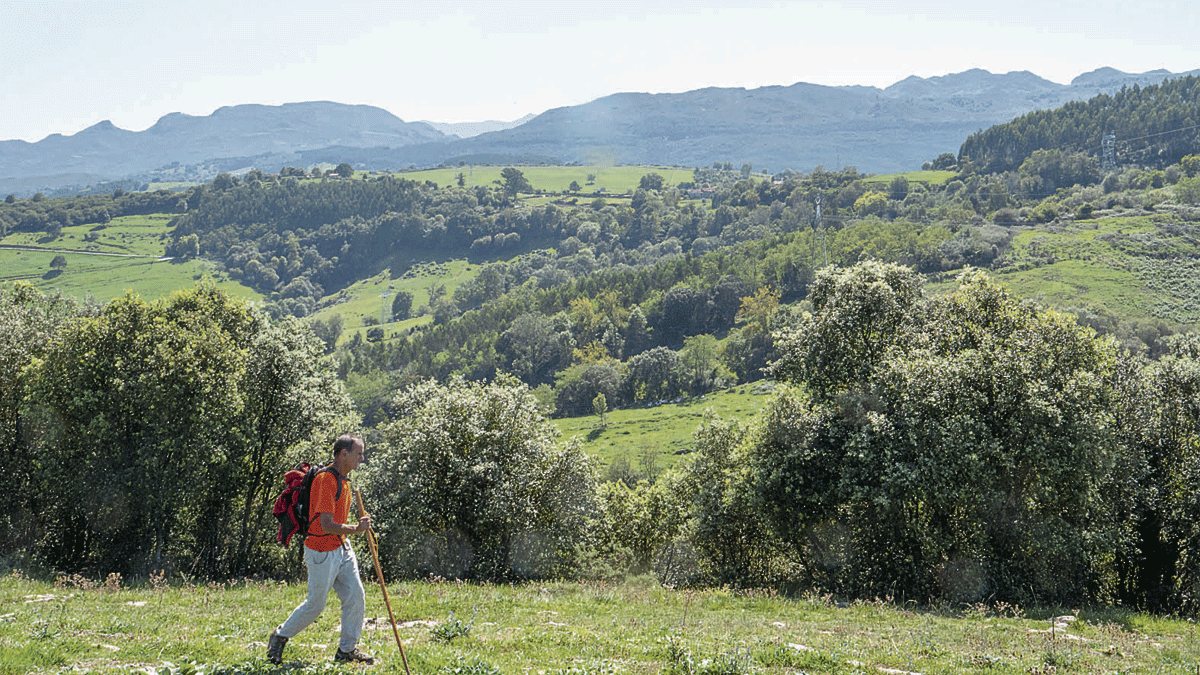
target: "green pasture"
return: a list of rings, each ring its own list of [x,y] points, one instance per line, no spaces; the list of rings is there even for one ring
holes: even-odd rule
[[[940,674],[1048,675],[1054,673],[1194,675],[1200,667],[1200,646],[1193,621],[1109,608],[1025,608],[987,602],[927,608],[890,600],[843,601],[816,593],[790,598],[772,590],[688,589],[664,587],[649,575],[617,581],[538,582],[498,585],[432,580],[389,584],[388,593],[405,654],[413,674],[546,675],[817,675]],[[60,576],[56,584],[32,580],[20,571],[7,571],[0,582],[0,675],[43,673],[122,673],[214,675],[285,673],[405,673],[403,664],[365,543],[355,538],[367,591],[367,621],[359,646],[381,660],[372,668],[331,663],[338,636],[338,602],[333,598],[318,621],[288,641],[282,666],[272,666],[265,657],[267,635],[305,596],[304,581],[239,580],[203,583],[178,574],[137,581],[101,573],[99,579]]]
[[[911,183],[920,183],[940,185],[945,183],[958,174],[954,171],[936,170],[922,170],[872,176],[862,179],[865,184],[888,184],[897,177],[904,177]]]
[[[431,322],[432,315],[417,316],[401,321],[392,321],[391,306],[397,291],[408,291],[414,294],[412,308],[414,315],[421,307],[429,304],[431,285],[446,286],[445,297],[452,297],[457,287],[471,279],[479,272],[480,265],[471,263],[465,259],[435,259],[431,258],[406,261],[384,269],[370,277],[358,281],[347,288],[323,298],[313,318],[327,320],[339,313],[343,321],[343,340],[366,327],[362,318],[371,316],[381,321],[381,325],[388,334]]]
[[[80,298],[90,297],[100,302],[106,302],[132,291],[149,300],[165,296],[178,289],[190,287],[203,277],[213,278],[219,287],[233,296],[256,300],[261,299],[261,295],[217,273],[213,264],[204,260],[170,261],[162,259],[170,214],[115,218],[105,226],[85,225],[65,227],[61,236],[51,239],[44,233],[13,233],[0,240],[0,282],[26,280],[43,292],[61,291],[65,295]],[[64,257],[66,264],[62,269],[53,269],[50,264],[58,254]]]
[[[147,191],[152,192],[164,189],[167,190],[183,190],[199,184],[195,182],[181,181],[174,181],[170,182],[159,182],[149,183],[148,186]]]
[[[550,192],[567,192],[572,180],[581,186],[580,196],[592,197],[594,193],[601,191],[614,194],[622,194],[636,190],[642,177],[650,173],[657,173],[663,177],[666,186],[670,187],[693,180],[693,169],[680,167],[644,166],[516,166],[535,189]],[[443,187],[456,185],[458,174],[462,173],[469,188],[480,185],[490,186],[501,180],[501,172],[505,166],[466,166],[406,172],[399,174],[402,178],[421,181],[429,180]],[[588,183],[589,174],[595,176],[594,182]]]
[[[1017,295],[1034,299],[1046,305],[1073,308],[1102,307],[1121,318],[1138,320],[1161,319],[1183,324],[1200,323],[1200,281],[1197,266],[1200,248],[1189,236],[1174,234],[1165,229],[1163,217],[1108,217],[1096,220],[1030,228],[1014,237],[1010,254],[1011,262],[995,276]]]
[[[169,214],[154,214],[150,215],[128,216],[116,218],[103,225],[76,225],[63,228],[61,236],[52,239],[43,232],[14,232],[0,240],[0,245],[68,249],[98,253],[107,253],[161,257],[164,253],[164,247],[169,237],[168,224],[173,217]]]
[[[607,412],[605,426],[597,415],[550,420],[566,438],[580,437],[585,452],[597,457],[601,466],[611,465],[614,460],[626,459],[636,467],[646,457],[653,457],[657,469],[669,468],[694,449],[693,433],[702,422],[706,411],[711,409],[715,416],[722,419],[735,419],[745,422],[753,418],[765,405],[773,387],[770,383],[757,383],[730,388],[703,396],[650,406],[645,404]]]

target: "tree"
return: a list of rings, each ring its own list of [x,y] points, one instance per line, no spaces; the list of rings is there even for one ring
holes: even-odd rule
[[[380,428],[381,438],[367,471],[369,491],[379,527],[384,558],[399,559],[400,573],[413,576],[435,574],[445,577],[492,581],[551,576],[560,573],[581,540],[587,515],[594,507],[595,489],[593,469],[578,445],[555,443],[556,430],[537,411],[537,404],[526,387],[508,378],[487,385],[453,378],[444,385],[427,381],[395,396],[396,420]]]
[[[447,323],[461,314],[460,310],[456,303],[447,298],[440,298],[431,305],[431,311],[435,325],[439,325]]]
[[[50,267],[53,269],[60,270],[67,266],[67,260],[64,255],[59,254],[54,257],[50,263]]]
[[[932,161],[931,166],[932,170],[947,170],[955,168],[958,164],[957,157],[951,153],[942,153]]]
[[[601,428],[606,428],[607,424],[607,419],[606,417],[608,410],[607,402],[603,393],[601,392],[596,395],[592,402],[594,414],[600,417],[600,422]]]
[[[37,425],[27,402],[28,368],[43,357],[72,320],[86,315],[86,310],[61,294],[45,295],[26,282],[0,285],[0,460],[7,469],[7,488],[10,504],[0,515],[0,550],[31,553],[42,534],[37,525],[44,520],[49,495],[41,489],[43,485],[32,463],[27,460],[30,444],[39,442],[40,438],[54,433],[56,427]]]
[[[879,215],[883,214],[887,210],[888,204],[888,197],[880,192],[871,191],[865,193],[856,199],[853,205],[854,212],[860,216]]]
[[[344,324],[342,315],[340,313],[332,315],[326,322],[319,319],[312,319],[308,324],[313,333],[324,344],[324,352],[328,354],[333,352],[342,333]]]
[[[745,337],[750,338],[757,334],[769,332],[771,320],[778,307],[781,296],[780,292],[768,286],[763,286],[758,289],[753,296],[742,297],[739,314],[747,322],[742,331]]]
[[[343,178],[351,178],[354,174],[354,168],[348,163],[342,162],[332,172]]]
[[[199,256],[200,249],[198,236],[194,233],[183,236],[178,240],[174,248],[177,256],[184,259],[193,259]]]
[[[634,305],[631,311],[623,333],[623,339],[622,356],[627,359],[640,353],[650,347],[652,343],[651,330],[648,326],[645,315],[639,305]]]
[[[782,356],[772,369],[773,374],[783,380],[804,383],[820,397],[830,397],[847,388],[866,381],[876,365],[883,360],[889,347],[898,341],[916,318],[922,285],[922,278],[910,269],[898,265],[867,262],[844,269],[831,268],[819,272],[810,293],[813,312],[802,317],[798,327],[783,330],[775,337]]]
[[[1045,191],[1049,193],[1060,187],[1069,187],[1076,184],[1089,185],[1096,183],[1101,179],[1099,162],[1096,158],[1084,153],[1070,153],[1057,150],[1048,150],[1040,149],[1032,152],[1019,167],[1019,173],[1028,176],[1036,176],[1042,179]]]
[[[496,342],[496,350],[504,359],[506,370],[530,386],[553,383],[556,373],[570,365],[575,342],[570,331],[569,322],[565,315],[551,318],[534,311],[517,316]]]
[[[1200,356],[1194,333],[1185,338],[1169,340],[1171,352],[1154,362],[1127,360],[1120,371],[1114,430],[1127,452],[1116,473],[1129,478],[1116,484],[1135,520],[1133,530],[1136,537],[1134,548],[1123,556],[1121,587],[1124,602],[1153,611],[1192,611],[1197,602],[1190,592],[1200,581],[1200,571],[1194,562],[1200,554],[1200,538],[1194,525],[1200,517],[1200,502],[1192,486],[1200,469]]]
[[[1183,204],[1194,205],[1200,204],[1200,177],[1182,178],[1173,188],[1173,193],[1177,201]]]
[[[652,569],[656,558],[683,532],[688,522],[688,502],[669,476],[668,480],[649,481],[641,480],[632,485],[623,480],[607,481],[599,486],[598,497],[603,515],[599,519],[598,540],[594,547],[600,553],[607,549],[628,550],[633,559],[628,571],[635,573],[643,573]],[[658,574],[659,583],[667,584],[680,581],[669,574]]]
[[[682,388],[682,369],[678,353],[666,347],[656,347],[631,357],[627,364],[627,374],[625,383],[628,399],[634,401],[659,401],[673,398],[679,394]]]
[[[391,311],[393,320],[400,321],[410,318],[414,296],[411,291],[404,290],[396,291],[392,304]]]
[[[533,188],[522,172],[515,168],[511,167],[507,167],[501,170],[502,185],[504,193],[510,197],[514,197],[519,193],[529,193],[533,192]]]
[[[582,189],[579,183],[574,179],[570,184],[568,190],[573,193],[579,192]]]
[[[744,469],[744,455],[738,451],[751,429],[734,420],[719,420],[709,410],[694,434],[695,450],[692,461],[685,466],[682,477],[675,485],[677,498],[693,505],[694,531],[691,537],[704,562],[703,570],[718,583],[744,584],[754,587],[779,583],[787,566],[788,547],[773,531],[763,517],[754,492],[747,487],[748,474]]]
[[[642,176],[639,182],[639,188],[645,190],[661,191],[665,184],[665,179],[659,174],[653,172]]]
[[[45,232],[48,237],[55,240],[61,236],[63,227],[61,223],[55,220],[51,220],[46,222]]]
[[[900,587],[920,597],[972,601],[986,594],[1009,602],[1078,601],[1108,570],[1123,535],[1120,511],[1113,498],[1125,478],[1113,474],[1120,458],[1110,437],[1114,345],[1063,315],[1016,299],[979,273],[962,275],[957,293],[932,299],[903,326],[855,387],[830,400],[797,390],[778,396],[766,412],[744,459],[750,475],[747,486],[777,535],[797,549],[805,568],[828,571],[813,581],[824,584],[837,578],[849,583],[846,592],[869,593]]]
[[[211,183],[212,189],[218,191],[226,191],[238,185],[238,178],[229,173],[222,172],[216,176]]]
[[[29,377],[30,424],[54,432],[33,435],[39,487],[46,495],[41,556],[60,569],[98,568],[134,574],[181,565],[215,577],[262,570],[269,550],[269,490],[285,467],[287,451],[349,421],[349,403],[334,375],[317,360],[321,348],[311,333],[295,322],[274,329],[243,301],[230,298],[208,282],[150,305],[131,294],[110,303],[99,316],[71,325]]]
[[[681,345],[685,336],[698,334],[706,327],[707,299],[705,295],[691,286],[681,285],[673,288],[663,295],[660,304],[660,316],[655,328],[655,332],[661,344],[674,345]]]
[[[1180,167],[1185,176],[1190,178],[1200,176],[1200,154],[1190,154],[1183,157],[1180,161]]]
[[[680,360],[688,375],[690,382],[690,388],[693,393],[702,393],[710,388],[713,382],[713,374],[717,361],[717,341],[714,336],[706,334],[687,337],[680,352]]]
[[[591,410],[591,403],[599,392],[605,394],[606,401],[619,402],[624,382],[624,377],[620,363],[612,359],[604,359],[600,361],[572,366],[558,373],[555,378],[556,400],[557,411],[561,414],[579,416],[588,414]]]
[[[276,325],[258,324],[258,329],[252,336],[238,385],[242,404],[228,428],[230,443],[223,451],[227,461],[213,489],[211,519],[203,526],[215,531],[202,551],[208,558],[208,566],[214,573],[247,574],[263,568],[265,554],[272,546],[271,538],[263,538],[276,524],[268,515],[280,473],[295,460],[297,447],[324,454],[339,430],[354,429],[359,423],[342,382],[337,379],[330,363],[321,358],[322,345],[298,320],[289,318]],[[235,539],[230,532],[221,532],[214,524],[228,519],[231,512],[241,531]],[[226,478],[238,487],[238,497],[230,500],[220,481]],[[335,315],[328,323],[333,324],[341,316]]]

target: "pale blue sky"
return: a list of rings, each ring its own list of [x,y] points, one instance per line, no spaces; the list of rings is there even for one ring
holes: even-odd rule
[[[123,129],[142,130],[170,111],[203,116],[224,105],[322,100],[379,105],[405,120],[460,121],[509,120],[621,91],[678,92],[709,86],[749,88],[800,82],[886,86],[911,75],[936,76],[978,67],[999,73],[1026,69],[1060,84],[1103,65],[1134,73],[1160,68],[1176,72],[1200,68],[1200,3],[1192,1],[956,1],[741,2],[617,0],[596,3],[440,1],[384,2],[210,0],[80,2],[0,0],[0,139],[39,140],[52,133],[72,134],[106,118]]]

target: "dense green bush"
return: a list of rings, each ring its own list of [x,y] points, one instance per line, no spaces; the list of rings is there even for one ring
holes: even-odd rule
[[[557,431],[544,420],[526,386],[508,377],[487,385],[453,378],[445,384],[427,381],[397,394],[393,407],[397,417],[379,428],[381,439],[371,453],[368,492],[386,556],[396,561],[398,574],[496,580],[545,577],[561,573],[572,565],[571,552],[582,542],[595,498],[594,469],[575,443],[557,443]]]
[[[20,421],[33,471],[23,502],[38,509],[38,533],[27,550],[52,568],[143,575],[153,570],[182,570],[216,577],[274,570],[281,561],[268,534],[276,526],[270,514],[280,477],[297,447],[319,445],[355,424],[343,388],[320,358],[320,342],[296,321],[273,325],[242,301],[225,295],[209,282],[151,305],[130,294],[107,305],[98,316],[81,318],[60,331],[25,371],[28,387]]]
[[[742,443],[733,442],[731,466],[745,466],[743,478],[730,477],[721,506],[747,505],[734,521],[753,521],[759,513],[783,546],[793,550],[812,582],[858,594],[884,594],[972,601],[988,596],[1023,602],[1076,600],[1088,597],[1105,571],[1105,554],[1119,544],[1123,519],[1110,498],[1110,474],[1122,451],[1108,433],[1115,346],[1060,314],[1018,301],[980,274],[963,277],[958,293],[917,304],[903,273],[887,278],[875,264],[819,275],[815,288],[826,289],[814,304],[814,316],[787,336],[778,373],[805,388],[780,392]],[[713,561],[726,570],[748,562],[736,555]]]

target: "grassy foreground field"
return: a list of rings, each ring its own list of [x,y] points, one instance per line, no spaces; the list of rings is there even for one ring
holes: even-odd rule
[[[808,673],[871,674],[994,673],[998,674],[1125,673],[1195,674],[1200,661],[1194,623],[1113,610],[1075,611],[976,605],[930,610],[883,601],[838,603],[827,597],[784,598],[770,591],[682,590],[663,588],[644,576],[620,583],[534,583],[498,586],[437,581],[390,584],[389,592],[412,673],[520,674],[654,673],[704,675]],[[31,672],[144,673],[318,673],[362,671],[362,667],[332,665],[338,634],[338,604],[333,599],[318,622],[288,642],[282,668],[265,661],[266,634],[304,597],[304,585],[249,581],[203,584],[156,583],[127,588],[118,577],[95,583],[76,577],[51,585],[11,573],[0,581],[0,675]],[[360,646],[383,660],[368,672],[404,673],[378,584],[368,586],[368,620]]]

